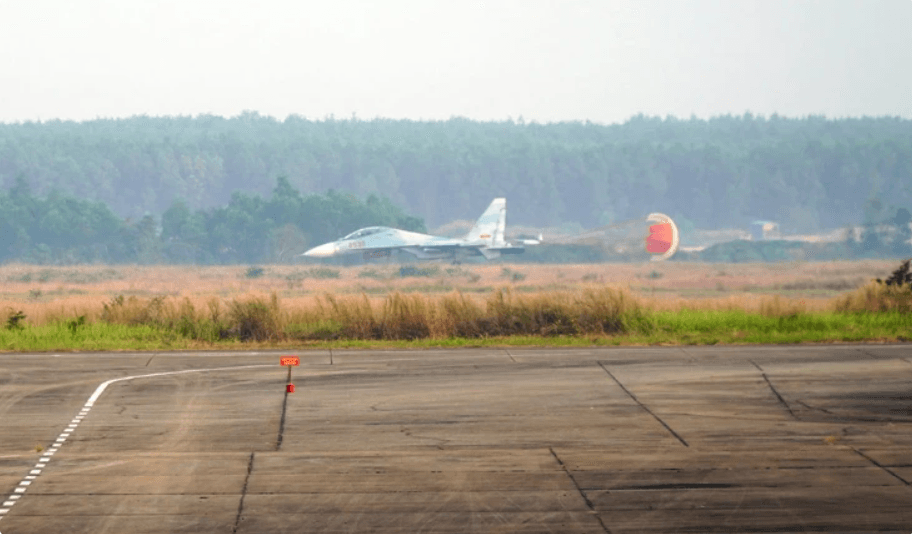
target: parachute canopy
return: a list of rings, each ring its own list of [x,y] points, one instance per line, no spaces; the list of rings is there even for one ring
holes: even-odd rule
[[[672,230],[670,224],[662,224],[658,225],[653,225],[649,227],[650,234],[646,239],[646,246],[648,252],[656,254],[664,254],[672,245]]]
[[[679,237],[677,227],[668,215],[657,213],[652,213],[647,217],[647,221],[660,223],[649,226],[649,236],[646,237],[646,250],[651,254],[656,254],[651,259],[654,261],[661,261],[670,258],[677,251],[679,244]]]

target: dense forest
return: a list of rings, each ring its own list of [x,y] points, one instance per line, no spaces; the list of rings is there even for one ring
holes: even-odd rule
[[[186,263],[287,262],[311,245],[335,239],[362,226],[385,225],[421,231],[457,219],[474,219],[494,196],[508,197],[509,224],[586,228],[639,217],[653,211],[668,213],[680,223],[684,242],[692,228],[746,227],[755,219],[777,220],[784,234],[858,225],[866,227],[858,238],[805,252],[808,258],[901,256],[909,254],[909,209],[912,205],[912,121],[889,118],[846,119],[759,117],[719,117],[711,120],[635,117],[623,124],[483,122],[455,119],[443,122],[276,119],[249,113],[229,119],[212,116],[0,124],[0,259],[44,263],[103,262]],[[791,245],[743,243],[680,258],[726,261],[792,258]],[[599,248],[551,246],[533,250],[518,261],[602,261],[614,258]]]
[[[280,176],[270,197],[234,192],[226,206],[194,210],[182,201],[177,201],[164,212],[160,220],[148,214],[137,220],[121,219],[104,203],[78,199],[55,192],[41,198],[32,193],[27,182],[20,178],[8,193],[0,193],[0,262],[14,260],[43,264],[64,264],[94,262],[119,263],[217,263],[290,262],[311,244],[332,240],[359,227],[374,224],[393,226],[416,231],[426,231],[423,220],[405,214],[388,200],[371,195],[363,202],[348,194],[330,191],[324,195],[303,196]]]
[[[108,263],[189,263],[193,264],[286,263],[305,261],[298,254],[312,246],[368,225],[384,225],[425,232],[423,220],[406,214],[387,199],[371,195],[363,203],[351,194],[330,190],[324,195],[303,195],[280,176],[270,197],[235,192],[225,207],[192,209],[182,200],[175,201],[158,219],[150,214],[135,221],[119,217],[103,202],[82,200],[54,191],[42,198],[33,194],[28,183],[20,176],[9,192],[0,192],[0,262],[16,260],[39,264]],[[751,261],[822,260],[841,258],[906,257],[912,252],[912,215],[902,207],[891,220],[863,226],[860,234],[836,243],[804,244],[788,241],[737,241],[719,244],[701,252],[678,252],[676,260],[739,262]],[[519,256],[511,256],[510,262],[580,263],[614,261],[643,261],[640,253],[618,253],[610,243],[565,245],[544,243]],[[363,261],[359,255],[335,259],[330,262],[348,264]]]
[[[568,224],[587,228],[642,216],[656,210],[673,216],[684,228],[746,227],[754,219],[776,220],[784,233],[803,232],[890,220],[900,207],[912,208],[912,121],[895,118],[838,119],[737,116],[685,120],[636,116],[622,124],[485,122],[457,119],[434,121],[331,119],[315,121],[293,116],[282,121],[249,112],[236,117],[146,117],[78,122],[53,121],[0,124],[0,182],[3,190],[13,191],[17,177],[24,177],[35,196],[59,195],[105,204],[117,217],[139,220],[148,215],[159,218],[170,209],[204,210],[225,209],[238,194],[268,196],[280,175],[305,196],[333,189],[363,199],[373,194],[426,221],[432,227],[457,219],[474,219],[496,195],[509,198],[509,223],[540,227]]]

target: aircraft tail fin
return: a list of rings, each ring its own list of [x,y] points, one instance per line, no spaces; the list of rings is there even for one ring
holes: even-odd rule
[[[488,207],[465,237],[466,241],[470,242],[483,241],[487,246],[492,247],[501,246],[505,244],[504,236],[506,211],[506,198],[495,198]]]

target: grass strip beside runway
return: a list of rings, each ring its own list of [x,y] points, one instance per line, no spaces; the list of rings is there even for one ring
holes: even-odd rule
[[[162,325],[136,324],[59,322],[38,326],[22,326],[0,330],[0,350],[13,351],[157,350],[249,348],[340,347],[357,348],[527,346],[645,345],[772,344],[818,342],[903,341],[912,340],[912,314],[902,312],[798,313],[782,316],[772,316],[735,310],[725,311],[685,310],[673,312],[641,310],[635,314],[628,315],[611,331],[582,331],[560,321],[556,325],[543,324],[539,333],[524,332],[512,335],[435,336],[408,329],[376,331],[377,337],[344,335],[344,324],[291,324],[287,332],[278,332],[261,339],[241,340],[238,330],[218,330],[212,325],[181,329]],[[327,332],[333,334],[327,339],[308,339],[308,333],[327,338]]]
[[[44,325],[0,330],[0,349],[7,351],[72,351],[153,350],[190,347],[190,339],[181,339],[172,332],[152,325],[130,325],[103,323],[91,323],[79,325],[78,328],[71,328],[73,323],[57,322]]]

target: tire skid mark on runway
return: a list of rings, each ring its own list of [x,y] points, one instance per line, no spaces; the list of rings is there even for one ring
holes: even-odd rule
[[[797,399],[795,403],[811,411],[817,411],[830,417],[824,422],[853,423],[865,422],[868,423],[901,423],[906,421],[897,421],[890,418],[885,418],[869,417],[853,415],[842,415],[826,409],[810,405],[805,402]],[[821,422],[808,418],[798,420],[804,422]]]
[[[784,399],[773,385],[764,370],[756,363],[752,360],[748,360],[755,368],[761,372],[762,377],[779,402],[789,413],[792,418],[797,421],[803,421],[794,412],[790,405]]]
[[[701,413],[670,411],[662,412],[667,416],[677,416],[698,418],[705,419],[721,419],[727,421],[761,421],[770,422],[781,421],[781,418],[777,417],[766,417],[744,416],[731,416],[726,414],[720,415],[716,415]]]
[[[655,419],[664,427],[682,444],[686,447],[690,445],[664,421],[653,412],[645,405],[614,376],[608,369],[603,361],[598,361],[598,364],[611,378],[630,398]]]
[[[688,363],[692,364],[693,365],[697,363],[697,360],[683,347],[678,347],[678,350],[684,354],[688,359]]]
[[[118,382],[146,378],[203,372],[229,371],[256,368],[275,367],[269,364],[250,365],[230,367],[173,371],[123,377],[108,380],[99,385],[78,413],[71,421],[67,428],[58,436],[53,444],[44,454],[29,472],[19,483],[12,493],[0,506],[0,521],[8,514],[12,508],[21,498],[28,488],[37,478],[69,436],[75,431],[79,424],[84,419],[101,395],[109,385]]]
[[[85,384],[86,380],[82,379],[78,379],[54,384],[41,385],[35,386],[25,391],[19,391],[9,392],[5,390],[0,398],[0,415],[6,412],[12,407],[25,399],[72,386],[80,386]]]

